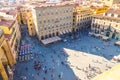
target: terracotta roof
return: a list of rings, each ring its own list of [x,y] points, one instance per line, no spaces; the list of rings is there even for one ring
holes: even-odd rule
[[[4,34],[5,38],[11,39],[9,38],[11,38],[11,35],[9,34]]]
[[[59,6],[70,5],[74,5],[76,4],[72,1],[64,1],[66,2],[53,3],[40,3],[32,4],[35,8],[36,9],[40,7],[48,7]]]
[[[32,15],[30,15],[25,18],[28,19],[32,17]]]
[[[3,12],[9,15],[16,16],[17,15],[17,11],[15,10],[0,10],[0,12]]]
[[[120,14],[120,9],[110,9],[106,12],[108,13],[119,14]]]
[[[120,21],[120,18],[111,17],[107,16],[103,16],[103,14],[99,14],[92,16],[98,18],[103,19],[107,19],[116,21]]]
[[[12,26],[15,22],[15,20],[1,20],[0,22],[0,26],[5,26],[11,28]]]

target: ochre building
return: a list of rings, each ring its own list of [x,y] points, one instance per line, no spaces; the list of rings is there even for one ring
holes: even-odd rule
[[[11,10],[6,10],[8,11],[4,10],[6,11],[1,11],[0,14],[1,18],[0,19],[0,28],[2,28],[3,29],[5,38],[7,39],[10,45],[10,46],[12,49],[13,54],[15,59],[16,59],[18,54],[20,42],[21,36],[20,29],[18,28],[20,28],[18,24],[17,18],[17,14],[14,10],[14,12]]]
[[[75,31],[78,30],[76,31],[80,30],[90,28],[92,18],[93,12],[90,8],[83,7],[81,6],[75,6],[73,10],[74,10],[73,15],[73,28]]]
[[[4,38],[4,33],[3,29],[0,28],[0,80],[13,80],[13,73],[11,69],[14,65],[16,62],[16,61],[13,54],[12,49],[10,45],[8,40],[6,40],[5,36]]]

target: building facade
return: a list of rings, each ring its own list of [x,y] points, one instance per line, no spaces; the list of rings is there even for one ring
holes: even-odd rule
[[[104,5],[108,6],[112,6],[114,1],[115,0],[102,0],[104,4]]]
[[[0,28],[2,28],[3,29],[5,38],[9,41],[10,46],[12,49],[13,54],[15,59],[16,59],[18,54],[19,48],[21,37],[21,35],[18,23],[17,18],[17,13],[13,13],[8,11],[2,11],[4,12],[0,12],[0,14],[2,17],[0,19]]]
[[[26,18],[27,22],[28,32],[30,36],[35,36],[35,32],[34,21],[32,15],[32,11],[30,10],[28,10],[27,14],[28,16]]]
[[[89,28],[91,26],[91,22],[93,13],[93,10],[92,12],[90,8],[86,8],[78,6],[76,6],[74,7],[73,18],[73,28],[75,31],[78,30],[76,31]]]
[[[73,17],[73,4],[71,3],[65,2],[61,2],[63,3],[46,4],[43,4],[40,6],[35,7],[32,12],[32,14],[34,21],[36,33],[39,39],[40,40],[41,40],[55,36],[56,36],[68,33],[72,31]]]
[[[101,34],[111,38],[116,38],[114,39],[120,40],[120,8],[115,8],[117,9],[109,9],[106,13],[93,16],[92,21],[91,28],[92,32],[96,33],[97,34]]]
[[[7,38],[4,37],[4,32],[0,27],[0,80],[13,80],[13,73],[11,69],[14,65],[16,62],[15,58],[14,60],[14,54],[13,56],[12,50],[10,46],[9,41],[5,39]]]

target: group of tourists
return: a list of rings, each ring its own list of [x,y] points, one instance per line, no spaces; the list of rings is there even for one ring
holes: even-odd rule
[[[36,70],[40,70],[41,66],[40,61],[34,61],[34,69]]]

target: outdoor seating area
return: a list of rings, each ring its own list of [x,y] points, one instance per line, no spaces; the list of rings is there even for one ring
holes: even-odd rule
[[[18,56],[18,60],[19,62],[28,61],[28,60],[32,59],[33,54],[32,53],[32,48],[31,44],[25,44],[21,46],[20,47],[20,48]]]
[[[54,37],[50,38],[48,38],[40,41],[45,45],[48,45],[55,42],[63,40],[59,37],[57,36]]]
[[[89,32],[89,35],[103,40],[105,41],[109,41],[111,39],[108,37],[100,34],[92,33],[94,32]]]

